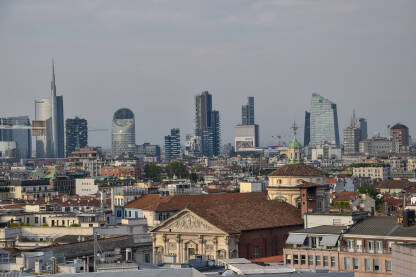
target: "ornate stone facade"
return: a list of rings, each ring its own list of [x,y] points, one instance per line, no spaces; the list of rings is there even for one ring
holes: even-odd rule
[[[221,230],[189,210],[185,209],[176,215],[172,217],[151,231],[153,242],[153,260],[155,264],[159,264],[164,263],[168,259],[176,263],[186,263],[193,255],[200,254],[205,255],[210,259],[216,259],[238,257],[238,237],[235,235],[231,235]]]

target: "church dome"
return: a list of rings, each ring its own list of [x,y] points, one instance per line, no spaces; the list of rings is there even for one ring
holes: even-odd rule
[[[290,143],[288,147],[288,149],[301,149],[302,147],[302,146],[297,140],[295,136],[292,141]]]

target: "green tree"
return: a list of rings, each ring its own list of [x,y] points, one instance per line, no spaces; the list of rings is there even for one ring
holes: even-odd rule
[[[159,182],[161,181],[161,178],[162,168],[155,163],[146,163],[144,167],[145,178],[148,180]]]
[[[363,194],[367,194],[372,198],[375,200],[376,210],[379,211],[383,210],[384,208],[384,202],[383,198],[380,199],[377,197],[378,193],[377,189],[373,186],[369,184],[365,183],[358,187],[358,192],[362,193]]]
[[[175,175],[176,177],[181,178],[186,178],[190,175],[189,174],[187,167],[182,163],[178,161],[173,161],[167,165],[165,169],[168,176],[171,178]]]
[[[189,180],[190,178],[191,182],[196,183],[198,181],[198,177],[196,173],[191,173],[189,176]]]

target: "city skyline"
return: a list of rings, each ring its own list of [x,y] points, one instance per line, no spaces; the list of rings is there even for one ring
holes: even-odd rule
[[[0,30],[5,43],[0,46],[1,65],[0,88],[7,96],[7,100],[0,103],[1,116],[29,115],[34,120],[33,99],[46,95],[50,78],[50,58],[55,57],[59,94],[65,95],[65,119],[79,116],[87,119],[92,127],[111,129],[112,113],[122,107],[129,107],[136,116],[136,140],[138,144],[150,142],[162,145],[166,131],[174,127],[180,128],[183,135],[193,134],[193,95],[208,89],[215,97],[222,123],[222,142],[233,142],[233,126],[240,122],[241,102],[251,95],[256,97],[256,121],[261,127],[261,145],[273,144],[273,135],[290,136],[289,121],[303,122],[304,110],[308,109],[311,93],[315,91],[337,103],[340,131],[349,125],[349,117],[352,109],[368,120],[368,137],[377,132],[388,136],[387,126],[400,122],[408,126],[412,137],[416,137],[416,125],[409,120],[415,115],[410,105],[415,102],[416,83],[410,73],[415,71],[414,36],[403,36],[403,30],[412,35],[414,19],[411,12],[416,5],[413,1],[403,1],[401,6],[386,1],[350,2],[336,5],[326,1],[318,1],[313,4],[302,1],[230,2],[222,13],[216,12],[215,3],[203,5],[203,13],[197,3],[186,5],[178,3],[161,6],[154,2],[115,7],[109,2],[77,3],[73,8],[63,2],[61,7],[45,0],[39,5],[25,1],[0,3],[2,12]],[[110,148],[111,132],[90,135],[90,144]],[[244,29],[254,41],[236,35]],[[186,46],[168,34],[173,30]],[[108,38],[108,32],[117,34],[112,42]],[[148,16],[141,16],[141,10],[151,11]],[[147,120],[149,113],[155,118],[151,123]],[[377,27],[376,22],[384,22],[386,17],[389,21]],[[74,14],[79,16],[76,23],[71,20]],[[331,27],[334,20],[338,20],[337,28]],[[100,99],[99,109],[93,104]],[[293,33],[290,41],[284,38]],[[326,32],[317,31],[322,27]]]

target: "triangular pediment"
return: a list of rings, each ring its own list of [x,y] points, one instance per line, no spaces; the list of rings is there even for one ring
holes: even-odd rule
[[[195,234],[193,233],[206,234],[224,234],[225,232],[215,226],[207,221],[196,214],[189,210],[185,210],[167,220],[157,227],[152,230],[152,232],[157,231],[157,232],[178,233],[190,233]]]

